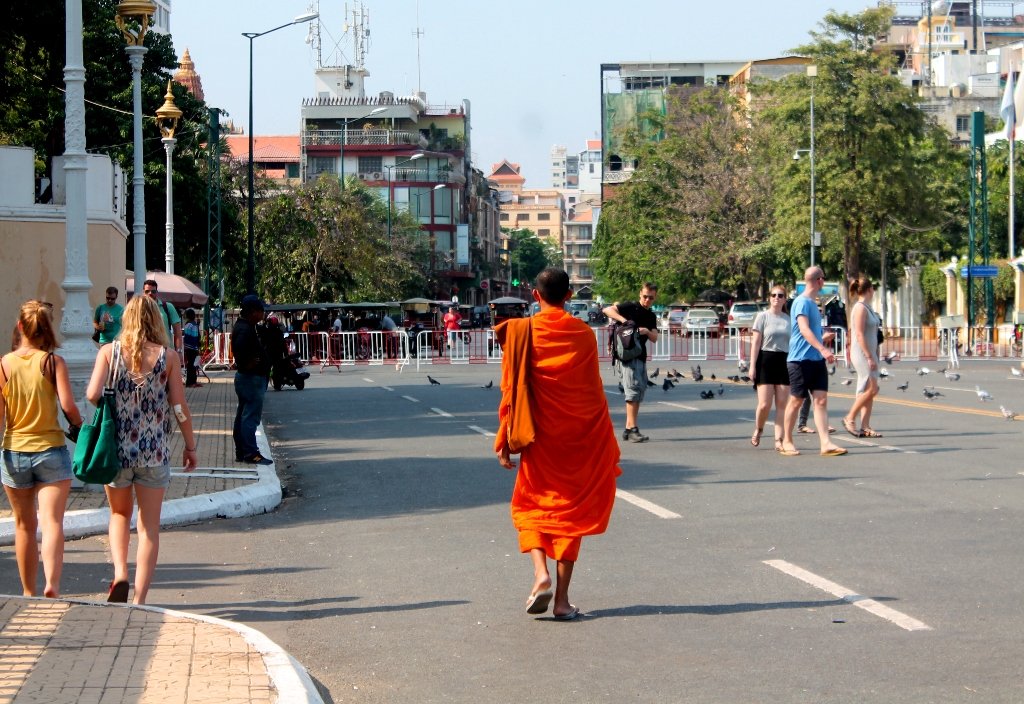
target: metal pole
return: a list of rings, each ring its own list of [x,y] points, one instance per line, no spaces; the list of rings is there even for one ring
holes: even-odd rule
[[[345,190],[345,159],[344,155],[345,143],[347,139],[347,127],[350,121],[346,119],[343,123],[343,132],[340,149],[340,172],[341,190]]]
[[[255,294],[254,211],[254,170],[253,157],[254,145],[253,122],[253,41],[255,37],[246,35],[250,42],[249,51],[249,103],[248,178],[248,221],[247,254],[246,289],[247,293]]]
[[[175,260],[174,245],[173,200],[173,186],[172,155],[176,142],[176,138],[162,138],[166,154],[166,214],[165,237],[165,271],[169,274],[174,274],[174,264]]]
[[[392,238],[392,199],[391,176],[391,171],[392,167],[385,166],[387,177],[388,203],[387,232],[389,243]]]
[[[126,47],[133,75],[133,209],[133,223],[132,227],[134,268],[134,295],[141,295],[143,284],[147,274],[146,257],[146,235],[143,160],[142,115],[142,96],[141,77],[143,58],[148,50],[143,46],[130,45]]]
[[[816,220],[815,161],[815,129],[814,106],[814,79],[812,76],[811,81],[810,110],[810,197],[811,201],[810,206],[810,226],[811,232],[810,265],[815,267],[815,242]]]

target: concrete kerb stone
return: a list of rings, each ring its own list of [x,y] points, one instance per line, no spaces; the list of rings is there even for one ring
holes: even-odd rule
[[[164,502],[161,514],[161,526],[182,525],[220,517],[225,518],[235,518],[266,513],[276,508],[282,502],[282,490],[275,464],[255,466],[258,480],[251,484],[223,491],[171,500]],[[106,533],[109,521],[109,509],[107,507],[66,512],[64,519],[65,538],[75,538]],[[7,546],[14,544],[15,527],[13,518],[0,518],[0,545]],[[257,432],[257,442],[264,457],[272,458],[269,441],[261,424]],[[137,517],[133,515],[132,524],[134,526]]]

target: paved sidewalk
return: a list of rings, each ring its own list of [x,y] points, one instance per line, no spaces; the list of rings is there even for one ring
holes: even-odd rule
[[[139,607],[64,599],[52,600],[0,595],[0,703],[96,704],[121,703],[197,704],[209,702],[323,703],[303,666],[257,630],[219,619],[147,606]],[[162,512],[161,525],[191,523],[216,517],[235,517],[264,513],[281,502],[281,487],[273,465],[257,467],[235,462],[231,430],[236,404],[231,373],[214,373],[202,387],[186,390],[196,432],[199,469],[186,475],[172,465],[172,478]],[[68,538],[105,533],[110,513],[101,487],[72,488],[64,527]],[[13,522],[6,496],[0,496],[0,545],[13,545]],[[172,437],[172,459],[181,457],[183,447],[180,432]],[[261,427],[258,438],[264,456],[273,456]]]

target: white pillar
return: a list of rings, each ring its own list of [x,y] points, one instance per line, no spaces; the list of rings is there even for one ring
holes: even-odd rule
[[[174,249],[173,199],[173,186],[172,157],[176,142],[175,138],[171,137],[162,139],[166,154],[166,198],[165,253],[165,271],[169,274],[174,274],[174,262],[175,258]]]
[[[126,49],[131,67],[133,79],[133,125],[134,141],[133,180],[133,223],[132,227],[134,268],[134,295],[141,295],[147,272],[146,261],[146,237],[142,133],[142,105],[141,74],[144,54],[148,51],[145,46],[128,45]]]
[[[89,297],[92,287],[88,269],[88,231],[86,190],[87,163],[85,129],[83,37],[81,0],[66,0],[65,129],[64,167],[66,190],[66,219],[65,272],[61,286],[66,296],[60,324],[62,343],[61,354],[67,362],[76,399],[83,399],[97,350],[91,341],[92,329],[92,308]]]

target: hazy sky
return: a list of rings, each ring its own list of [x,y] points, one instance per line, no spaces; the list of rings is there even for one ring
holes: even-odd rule
[[[550,187],[549,150],[554,143],[567,145],[571,154],[583,150],[584,140],[600,136],[600,64],[634,60],[745,60],[778,56],[803,43],[828,9],[854,13],[877,3],[873,0],[830,0],[697,2],[693,0],[643,0],[631,2],[604,0],[526,0],[505,4],[479,0],[419,0],[422,86],[431,104],[471,101],[474,163],[487,174],[492,164],[504,158],[521,163],[528,187]],[[248,125],[248,41],[240,33],[266,31],[310,10],[309,0],[219,0],[172,0],[171,31],[179,56],[187,47],[202,78],[207,104],[227,110],[236,124]],[[301,99],[313,97],[316,60],[306,40],[306,25],[288,27],[254,40],[254,134],[298,134]],[[366,62],[370,74],[365,88],[370,96],[386,90],[398,96],[413,93],[417,84],[416,0],[365,0],[371,37]],[[349,63],[353,43],[342,32],[346,3],[342,0],[320,0],[324,64]],[[345,61],[336,60],[335,44],[344,52]]]

